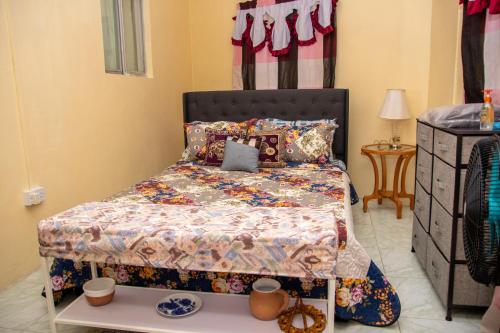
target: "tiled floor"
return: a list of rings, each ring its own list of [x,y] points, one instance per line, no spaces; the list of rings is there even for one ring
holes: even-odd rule
[[[363,214],[361,204],[357,204],[353,208],[356,236],[372,258],[386,274],[388,278],[396,288],[402,303],[402,316],[395,325],[385,328],[374,328],[366,327],[356,323],[336,323],[336,332],[341,333],[367,332],[434,333],[460,333],[479,332],[479,324],[481,315],[477,313],[455,313],[453,322],[444,321],[445,311],[415,257],[410,251],[412,225],[411,212],[406,208],[402,220],[396,220],[395,213],[391,203],[385,203],[377,208],[376,202],[371,202],[369,213]],[[49,332],[45,303],[40,294],[42,281],[40,272],[37,271],[21,282],[0,293],[0,332],[5,333],[35,332]],[[97,330],[76,327],[60,326],[58,332],[97,332]]]

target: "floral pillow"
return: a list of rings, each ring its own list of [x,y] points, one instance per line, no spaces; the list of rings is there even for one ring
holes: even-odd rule
[[[241,123],[223,121],[215,122],[205,122],[195,121],[197,122],[187,123],[184,126],[187,139],[187,147],[183,154],[182,159],[187,161],[204,160],[207,152],[206,137],[206,130],[214,130],[236,132],[241,133],[241,135],[245,137],[249,123],[247,122],[239,122]]]
[[[225,146],[227,140],[233,138],[239,139],[240,137],[244,137],[243,133],[239,131],[228,131],[212,130],[210,129],[206,131],[206,145],[207,147],[204,161],[206,165],[219,166],[223,163]]]
[[[263,121],[259,126],[264,130],[270,130],[278,128],[282,128],[286,131],[285,154],[286,161],[324,164],[328,162],[333,156],[332,148],[335,129],[339,126],[331,124],[320,123],[305,125],[280,125],[270,122]]]
[[[285,131],[281,129],[272,129],[274,130],[258,131],[254,132],[253,134],[247,137],[250,140],[254,138],[260,137],[262,141],[260,150],[259,155],[259,163],[260,167],[269,168],[282,168],[286,166],[285,157]]]
[[[271,123],[280,126],[294,126],[298,127],[312,125],[322,124],[333,125],[337,128],[339,127],[337,123],[335,118],[331,119],[309,120],[285,120],[274,118],[267,118],[265,119],[260,119],[254,122],[253,127],[257,130],[262,129],[263,124],[267,123]]]

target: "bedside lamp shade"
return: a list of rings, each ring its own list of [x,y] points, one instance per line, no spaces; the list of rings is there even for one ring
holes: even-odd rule
[[[379,118],[394,120],[402,120],[411,118],[408,108],[406,100],[405,89],[388,89],[385,98],[384,103],[378,114]]]

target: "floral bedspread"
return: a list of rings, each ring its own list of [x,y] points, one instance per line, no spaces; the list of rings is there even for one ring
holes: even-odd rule
[[[333,270],[337,278],[336,315],[340,319],[353,320],[372,326],[388,326],[398,319],[401,309],[399,299],[394,289],[357,241],[353,232],[349,180],[348,175],[333,164],[319,166],[311,164],[275,169],[263,169],[257,174],[241,172],[226,172],[216,168],[190,163],[181,162],[168,168],[161,174],[134,186],[102,203],[104,208],[107,204],[118,207],[133,205],[160,207],[156,211],[181,212],[191,209],[205,209],[209,207],[215,211],[234,212],[224,220],[229,221],[230,217],[252,211],[259,212],[267,207],[271,211],[287,212],[287,217],[270,223],[277,226],[284,237],[274,237],[280,245],[261,249],[268,259],[272,257],[272,264],[257,263],[253,272],[242,273],[241,269],[230,270],[233,261],[224,259],[226,251],[217,252],[221,259],[215,262],[210,253],[206,253],[207,263],[200,269],[193,269],[181,262],[180,266],[161,265],[151,258],[146,245],[141,247],[146,259],[142,263],[114,262],[109,255],[99,266],[99,274],[114,277],[119,284],[211,292],[249,294],[253,281],[262,276],[273,275],[292,296],[299,295],[303,297],[324,298],[327,294],[326,280]],[[78,289],[90,276],[90,269],[86,261],[91,258],[72,257],[77,260],[56,259],[51,272],[56,299],[68,291]],[[260,230],[255,234],[256,223],[251,223],[248,231],[230,246],[255,246]],[[300,259],[288,261],[282,272],[276,265],[282,259],[290,256],[291,248],[300,248],[296,241],[302,241],[308,249],[299,253]],[[309,236],[293,237],[294,221],[299,221],[306,211],[314,223],[299,224],[297,231],[304,227]],[[310,257],[313,239],[319,240],[325,247],[318,247],[319,251]],[[64,242],[60,238],[58,251],[66,251]],[[322,231],[322,235],[312,235],[315,226]],[[113,241],[110,246],[121,246],[121,242]],[[167,254],[162,260],[171,260],[172,254]],[[54,255],[45,251],[41,248],[42,255]],[[86,237],[93,237],[91,230]],[[284,250],[276,251],[284,245]],[[141,267],[149,261],[150,265]],[[196,251],[198,244],[191,250]],[[230,242],[223,242],[227,247]]]

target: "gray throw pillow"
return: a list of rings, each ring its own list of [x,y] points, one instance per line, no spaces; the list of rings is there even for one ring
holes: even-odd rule
[[[259,149],[242,143],[239,143],[228,140],[225,145],[224,156],[223,162],[221,166],[221,170],[228,171],[245,171],[254,173],[258,173]]]

